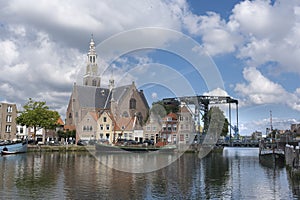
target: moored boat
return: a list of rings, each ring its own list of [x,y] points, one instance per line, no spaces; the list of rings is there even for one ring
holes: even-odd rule
[[[277,147],[277,145],[272,143],[270,147],[266,147],[268,146],[262,141],[261,140],[259,151],[259,159],[260,163],[266,166],[271,167],[283,167],[285,163],[285,155],[284,150]]]
[[[160,147],[151,145],[147,146],[141,145],[115,145],[100,143],[96,143],[95,146],[97,152],[119,152],[117,153],[124,152],[122,153],[131,152],[151,152],[156,151],[169,152],[173,152],[176,148],[176,146],[174,145],[167,145]]]
[[[28,146],[27,142],[25,143],[20,142],[18,143],[12,143],[4,144],[0,146],[1,151],[1,155],[4,155],[15,154],[23,153],[27,152],[27,144]]]

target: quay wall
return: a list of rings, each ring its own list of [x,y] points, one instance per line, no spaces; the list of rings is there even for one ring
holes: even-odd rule
[[[298,146],[288,145],[288,143],[285,147],[285,161],[286,165],[290,172],[292,176],[296,176],[300,177],[300,168],[299,157],[300,147]]]
[[[41,145],[28,145],[28,147],[27,151],[30,152],[57,152],[78,151],[95,151],[95,146],[89,145],[85,146],[69,145],[59,146]]]

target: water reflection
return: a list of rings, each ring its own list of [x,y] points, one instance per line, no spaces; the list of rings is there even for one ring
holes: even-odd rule
[[[184,154],[169,166],[153,172],[145,173],[128,173],[113,169],[102,163],[116,162],[116,159],[123,159],[129,164],[133,162],[143,162],[149,159],[149,155],[136,156],[136,160],[125,156],[117,158],[110,154],[94,156],[88,153],[56,153],[28,154],[0,157],[0,194],[2,199],[43,199],[47,198],[54,199],[165,199],[281,199],[299,198],[299,182],[289,178],[285,168],[275,170],[260,165],[256,149],[242,149],[226,148],[222,154],[213,153],[202,159],[195,154]],[[160,159],[173,159],[172,155],[158,155],[154,158],[151,154],[150,160],[154,162],[160,162]]]

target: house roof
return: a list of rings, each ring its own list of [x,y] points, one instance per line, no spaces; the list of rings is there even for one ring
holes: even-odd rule
[[[134,119],[132,118],[126,117],[122,117],[116,121],[117,127],[118,125],[119,130],[125,130],[127,131],[132,130],[135,128],[133,127]]]
[[[89,112],[89,113],[93,118],[96,122],[98,120],[98,116],[96,112],[92,111],[94,112]]]
[[[180,108],[180,113],[190,113],[190,112],[186,106],[184,106]]]
[[[171,117],[173,121],[174,120],[177,120],[177,115],[174,113],[173,112],[169,113],[166,117],[167,119],[167,117]]]
[[[64,123],[62,119],[61,118],[60,116],[56,123],[59,125],[64,125]]]

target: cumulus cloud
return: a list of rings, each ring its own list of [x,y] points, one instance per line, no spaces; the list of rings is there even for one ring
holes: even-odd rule
[[[230,17],[230,22],[236,25],[236,30],[243,38],[243,43],[238,50],[237,58],[248,60],[248,65],[256,66],[260,66],[269,62],[275,62],[282,72],[294,72],[300,74],[300,60],[299,56],[300,50],[299,44],[300,22],[300,11],[299,13],[300,6],[299,1],[292,0],[287,3],[277,0],[273,4],[269,1],[256,0],[254,1],[243,1],[235,6]]]
[[[0,55],[1,53],[0,64],[2,67],[0,82],[0,94],[3,101],[15,102],[19,105],[24,103],[29,97],[39,100],[45,100],[54,108],[60,111],[60,115],[64,115],[66,106],[70,95],[73,82],[78,81],[78,74],[84,70],[86,61],[85,60],[89,42],[90,34],[94,33],[95,41],[99,42],[114,34],[130,29],[144,27],[160,27],[172,29],[180,31],[182,27],[180,16],[183,12],[183,7],[187,8],[187,3],[181,0],[175,1],[142,1],[136,0],[130,1],[125,4],[120,1],[86,1],[80,0],[71,2],[54,0],[50,2],[43,0],[37,2],[30,0],[25,2],[20,0],[11,0],[13,1],[1,2],[0,13]],[[163,43],[168,36],[157,35],[157,42]],[[142,64],[148,62],[144,60],[137,61]],[[99,59],[99,66],[103,64]],[[116,71],[125,71],[117,68]],[[147,59],[144,55],[140,58]],[[106,76],[103,80],[107,80]],[[99,55],[100,58],[104,55]]]
[[[290,93],[285,90],[281,85],[273,82],[266,77],[262,75],[263,74],[254,67],[244,68],[243,75],[247,83],[238,83],[234,90],[242,96],[242,104],[247,105],[251,105],[272,104],[270,103],[280,104],[284,103],[293,109],[300,111],[300,103],[298,94],[299,90],[298,88],[294,93]]]
[[[183,0],[163,1],[144,1],[134,0],[124,3],[120,1],[86,1],[82,0],[72,1],[32,1],[13,0],[0,2],[0,63],[1,67],[0,90],[0,96],[4,100],[21,104],[29,97],[37,98],[48,101],[63,115],[71,90],[73,82],[78,81],[78,76],[84,68],[90,34],[94,33],[95,41],[100,42],[112,35],[129,29],[145,27],[161,27],[185,32],[201,39],[203,49],[213,56],[232,53],[239,59],[246,61],[247,66],[252,66],[245,69],[243,74],[246,82],[237,84],[235,89],[247,104],[279,103],[285,94],[289,99],[286,104],[295,110],[300,110],[299,101],[300,93],[298,88],[295,92],[288,92],[279,84],[267,78],[259,71],[259,67],[263,67],[267,62],[274,62],[280,71],[300,74],[300,3],[296,0],[291,0],[287,3],[278,0],[274,2],[261,0],[243,1],[236,5],[228,19],[223,19],[220,14],[212,12],[201,15],[197,15],[192,12],[187,2]],[[157,35],[157,42],[163,44],[169,36]],[[137,62],[143,64],[148,62],[146,56],[140,56],[145,59]],[[123,69],[117,68],[115,76]],[[228,94],[217,91],[220,96]],[[99,67],[103,64],[99,59]],[[107,81],[107,76],[102,79]],[[142,38],[138,36],[136,41]],[[104,55],[98,55],[100,59]]]

